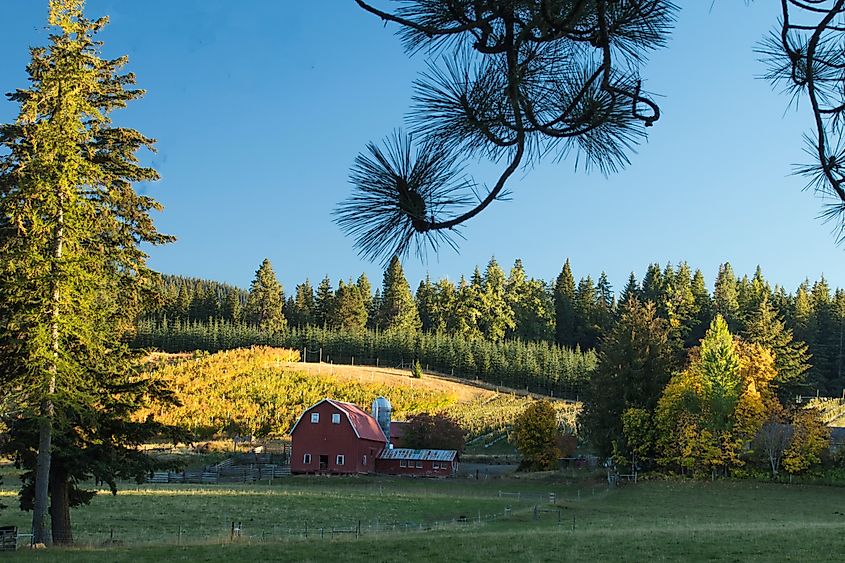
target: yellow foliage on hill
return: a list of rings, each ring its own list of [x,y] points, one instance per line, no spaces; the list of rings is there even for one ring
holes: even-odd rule
[[[326,397],[357,404],[368,411],[373,398],[387,396],[393,405],[395,419],[399,420],[420,412],[441,412],[451,415],[472,436],[506,428],[534,400],[529,397],[502,394],[438,377],[410,378],[407,371],[361,367],[337,366],[298,363],[298,351],[266,347],[253,347],[191,357],[157,358],[153,362],[153,376],[173,390],[181,402],[182,406],[143,411],[138,416],[145,417],[151,414],[158,420],[187,427],[201,437],[238,434],[263,436],[282,435],[289,431],[297,418],[307,407]],[[575,404],[555,401],[560,420],[565,423],[574,422]]]

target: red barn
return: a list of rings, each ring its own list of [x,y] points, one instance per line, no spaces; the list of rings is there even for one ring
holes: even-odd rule
[[[375,472],[375,460],[386,447],[387,441],[384,433],[374,418],[354,404],[325,399],[306,410],[299,418],[291,430],[291,473],[323,473],[344,474],[371,473]]]
[[[376,470],[380,473],[396,475],[412,475],[436,477],[449,477],[455,475],[457,471],[457,452],[453,450],[433,450],[427,449],[419,450],[400,448],[383,450],[376,463]]]

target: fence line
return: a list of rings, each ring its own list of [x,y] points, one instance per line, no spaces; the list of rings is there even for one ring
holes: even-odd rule
[[[303,522],[301,527],[269,526],[267,522],[250,523],[240,519],[227,519],[225,524],[199,529],[189,523],[174,521],[171,533],[131,540],[117,536],[113,527],[92,533],[76,528],[77,546],[104,547],[134,545],[199,545],[212,543],[263,542],[276,542],[293,540],[330,541],[353,536],[357,539],[368,536],[420,533],[435,531],[472,531],[489,524],[511,521],[522,524],[545,520],[555,522],[563,529],[575,529],[575,517],[563,516],[565,507],[561,503],[574,504],[597,496],[595,487],[585,496],[580,489],[563,499],[559,493],[533,493],[497,491],[496,495],[479,496],[480,499],[513,499],[514,504],[509,504],[494,512],[483,512],[479,509],[446,520],[410,520],[402,522],[360,521]],[[603,488],[598,491],[601,496],[609,492],[610,488]],[[546,513],[552,516],[543,518]]]

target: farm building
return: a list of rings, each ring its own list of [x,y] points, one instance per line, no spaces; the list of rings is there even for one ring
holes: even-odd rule
[[[375,419],[354,404],[324,399],[306,410],[299,418],[291,430],[291,473],[327,473],[342,474],[371,473],[375,472],[375,459],[387,445],[387,438]]]
[[[457,470],[457,452],[453,450],[414,450],[394,447],[394,441],[399,441],[405,427],[391,422],[391,404],[383,396],[373,402],[371,416],[354,404],[325,399],[308,408],[298,419],[291,430],[291,473],[358,474],[377,473],[401,475],[440,476],[453,476]],[[398,430],[398,436],[392,437],[392,430]]]
[[[400,448],[385,449],[376,461],[376,472],[395,475],[414,475],[447,477],[452,476],[457,472],[457,452],[453,450],[432,450],[428,449],[420,450]]]

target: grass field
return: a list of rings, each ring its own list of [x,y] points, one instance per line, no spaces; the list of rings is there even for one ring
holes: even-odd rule
[[[608,490],[601,481],[550,475],[484,480],[435,480],[388,478],[290,478],[273,484],[236,487],[149,486],[122,492],[116,497],[98,495],[90,507],[73,512],[77,541],[92,546],[39,552],[20,551],[9,560],[60,561],[403,561],[559,561],[563,560],[824,561],[845,560],[845,489],[726,481],[707,483],[655,481]],[[25,528],[28,515],[7,508],[0,516],[2,523],[16,523]],[[243,522],[240,541],[229,542],[231,521]],[[555,492],[557,503],[554,511],[534,513],[534,506],[548,510],[548,493]],[[331,529],[356,529],[360,520],[362,534],[331,534]],[[102,547],[111,537],[121,546]],[[6,492],[5,504],[13,503],[11,490]]]

